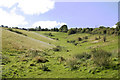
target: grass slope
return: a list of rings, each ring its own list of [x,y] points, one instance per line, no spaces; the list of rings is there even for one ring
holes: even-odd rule
[[[22,33],[27,35],[27,36],[41,41],[52,44],[55,43],[55,40],[52,39],[47,37],[40,34],[34,33],[36,32],[22,30],[18,29],[12,29],[14,30],[22,32]]]
[[[41,50],[50,49],[54,47],[54,45],[48,44],[50,43],[44,42],[42,41],[29,36],[26,36],[12,32],[4,29],[2,31],[3,35],[2,33],[2,43],[3,49],[21,49],[19,50],[33,49]],[[35,35],[33,36],[36,37],[41,38],[39,37]],[[47,39],[46,37],[46,41],[48,41],[49,41],[49,39],[47,40]],[[44,37],[40,37],[42,38]]]

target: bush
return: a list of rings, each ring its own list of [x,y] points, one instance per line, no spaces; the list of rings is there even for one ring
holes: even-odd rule
[[[100,35],[99,38],[100,39],[101,39]]]
[[[34,57],[39,55],[40,51],[32,49],[27,52],[30,53],[31,56]]]
[[[38,63],[44,63],[49,61],[45,58],[40,56],[37,56],[33,59]]]
[[[67,43],[75,43],[75,40],[69,40],[71,41],[67,40]]]
[[[57,47],[53,48],[53,51],[57,51],[56,52],[61,50],[61,47],[59,46],[55,46]]]
[[[78,37],[78,41],[82,41],[82,38],[80,37]]]
[[[10,28],[6,29],[13,32],[14,32],[18,34],[23,34],[21,35],[27,36],[27,35],[22,33],[22,32],[14,30]]]
[[[32,63],[32,64],[29,65],[31,66],[36,66],[36,65]]]
[[[97,66],[105,66],[109,65],[111,60],[111,55],[113,55],[109,52],[105,51],[101,49],[96,49],[92,50],[92,59]]]
[[[14,31],[14,32],[19,34],[23,34],[23,33],[18,31]]]
[[[77,32],[76,29],[73,28],[69,29],[68,34],[68,35],[75,34]]]
[[[70,69],[73,70],[78,68],[77,65],[77,59],[75,58],[70,58],[67,60],[67,64]]]
[[[65,60],[62,56],[57,58],[60,63],[63,61],[65,61]]]
[[[40,69],[44,71],[52,71],[49,69],[48,68],[46,65],[43,65],[41,64],[39,68]]]
[[[53,48],[53,51],[60,51],[59,48]]]
[[[106,36],[104,36],[103,39],[104,42],[106,42]]]
[[[78,59],[84,59],[82,58],[86,59],[90,59],[91,57],[91,55],[85,52],[81,53],[83,54],[77,54],[74,56]]]
[[[3,55],[2,58],[2,65],[3,65],[7,64],[11,62],[9,57],[7,57]]]
[[[59,38],[56,38],[56,40],[59,40]]]
[[[99,38],[95,37],[95,40],[99,40]]]
[[[88,36],[85,36],[84,39],[88,39]]]
[[[75,40],[71,40],[70,43],[75,43]]]
[[[75,46],[79,45],[77,44],[79,43],[74,43]]]
[[[12,31],[14,31],[10,28],[9,28],[6,30]]]
[[[47,34],[50,36],[53,36],[52,33]]]
[[[83,41],[80,43],[84,43],[89,41]]]

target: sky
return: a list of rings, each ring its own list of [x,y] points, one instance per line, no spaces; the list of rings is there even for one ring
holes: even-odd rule
[[[118,21],[118,2],[109,1],[107,2],[97,2],[93,1],[89,2],[88,0],[81,1],[75,0],[76,1],[71,0],[71,2],[66,0],[62,1],[58,0],[59,1],[53,0],[10,0],[0,0],[0,25],[3,25],[11,27],[16,27],[25,28],[36,27],[40,26],[43,28],[50,28],[59,27],[65,24],[70,28],[74,28],[79,27],[77,28],[92,27],[98,27],[104,25],[102,26],[110,27],[114,26]]]

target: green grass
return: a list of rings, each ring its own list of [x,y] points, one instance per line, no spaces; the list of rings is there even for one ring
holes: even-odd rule
[[[3,50],[6,49],[4,50],[9,49],[21,50],[32,49],[41,50],[50,49],[55,46],[48,43],[48,42],[45,42],[41,40],[28,36],[26,36],[12,32],[4,29],[2,31],[3,35],[2,33],[2,42]],[[22,32],[28,35],[27,32],[28,31],[24,31],[20,30]],[[49,39],[46,38],[46,41],[48,40],[49,41]],[[40,38],[44,38],[42,37],[37,37]],[[33,35],[36,37],[38,36]]]
[[[99,37],[98,33],[94,35],[90,34],[86,34],[82,33],[83,34],[77,34],[69,35],[66,33],[59,32],[41,31],[37,31],[31,32],[33,31],[29,31],[17,30],[27,35],[27,37],[25,37],[22,35],[14,33],[9,31],[3,30],[3,50],[2,54],[4,58],[4,60],[3,58],[5,64],[1,66],[3,66],[3,75],[2,73],[3,78],[28,78],[117,78],[118,73],[118,69],[116,68],[105,69],[101,70],[103,68],[99,67],[96,67],[93,63],[92,59],[79,59],[79,58],[74,60],[74,56],[82,53],[85,52],[90,54],[91,50],[94,48],[100,48],[107,51],[112,53],[112,61],[114,65],[118,64],[117,51],[118,53],[118,36],[112,35],[106,35],[107,37],[107,41],[105,42],[103,42],[102,37],[103,39],[104,35],[100,35],[102,39],[96,40],[95,41],[95,37]],[[39,42],[26,38],[28,37],[33,38],[33,39],[45,42],[46,43],[51,43],[48,45],[42,46],[42,43],[37,43]],[[44,63],[40,62],[39,64],[37,61],[39,58],[43,60],[47,59],[48,61]],[[86,36],[88,36],[88,39],[84,39],[81,41],[77,41],[77,38],[80,37],[82,38]],[[68,66],[71,65],[71,64],[73,60],[73,64],[78,68],[76,69],[71,69],[72,66]],[[66,41],[75,40],[75,43],[79,43],[76,45],[73,43],[69,43]],[[24,48],[23,49],[19,49],[19,46],[24,46]],[[56,46],[60,46],[56,48],[60,50],[52,49]],[[53,36],[50,36],[47,34],[52,33]],[[32,46],[33,50],[29,50]],[[32,64],[34,64],[33,66],[29,66]],[[88,41],[86,42],[82,43],[84,42],[82,41]],[[54,40],[52,39],[49,38],[54,38]],[[58,40],[55,39],[58,38]],[[15,48],[15,49],[13,48],[14,46]],[[12,44],[7,44],[10,43]],[[44,70],[47,69],[49,70]],[[74,62],[75,60],[75,64]]]

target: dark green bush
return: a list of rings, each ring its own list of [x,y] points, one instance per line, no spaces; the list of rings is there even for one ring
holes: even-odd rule
[[[69,43],[69,40],[67,40],[67,43]]]
[[[100,35],[99,38],[100,39],[101,39]]]
[[[75,46],[79,45],[77,44],[79,43],[74,43]]]
[[[105,51],[101,49],[93,49],[91,53],[92,55],[92,59],[97,66],[106,66],[110,64],[111,63],[111,59],[112,53]]]
[[[70,43],[75,43],[75,40],[71,40]]]
[[[91,55],[85,52],[81,54],[77,54],[74,56],[78,59],[84,59],[82,58],[86,59],[90,59],[91,57]]]
[[[6,30],[12,31],[14,31],[10,28],[9,28]]]
[[[14,30],[10,28],[6,29],[13,32],[14,32],[18,34],[23,34],[21,35],[27,36],[27,35],[22,33],[22,32]]]
[[[75,43],[75,40],[67,40],[67,43]]]
[[[65,61],[65,57],[64,59],[62,56],[57,58],[60,63],[63,61]]]
[[[31,66],[36,66],[36,65],[32,63],[32,64],[29,65]]]
[[[89,41],[83,41],[80,43],[84,43]]]
[[[74,34],[78,31],[76,29],[73,28],[69,29],[68,34],[69,35]]]
[[[95,37],[95,40],[99,40],[99,38]]]
[[[40,69],[44,71],[52,71],[49,69],[48,68],[46,65],[42,64],[39,66],[39,70]]]
[[[60,51],[59,48],[53,48],[53,51]]]
[[[61,50],[61,47],[59,46],[55,46],[57,47],[53,48],[53,51],[57,51],[56,52]]]
[[[47,34],[50,36],[53,36],[52,33]]]
[[[104,36],[103,39],[104,42],[106,42],[106,36]]]
[[[40,56],[36,56],[35,58],[34,56],[34,60],[38,63],[43,63],[50,62],[45,58]]]
[[[78,37],[78,41],[82,41],[82,38],[80,37]]]
[[[10,63],[11,62],[9,57],[7,57],[3,55],[2,58],[2,65],[5,64],[3,65]]]
[[[84,39],[88,39],[88,36],[85,36]]]
[[[24,33],[17,31],[13,31],[19,34],[23,34]]]

